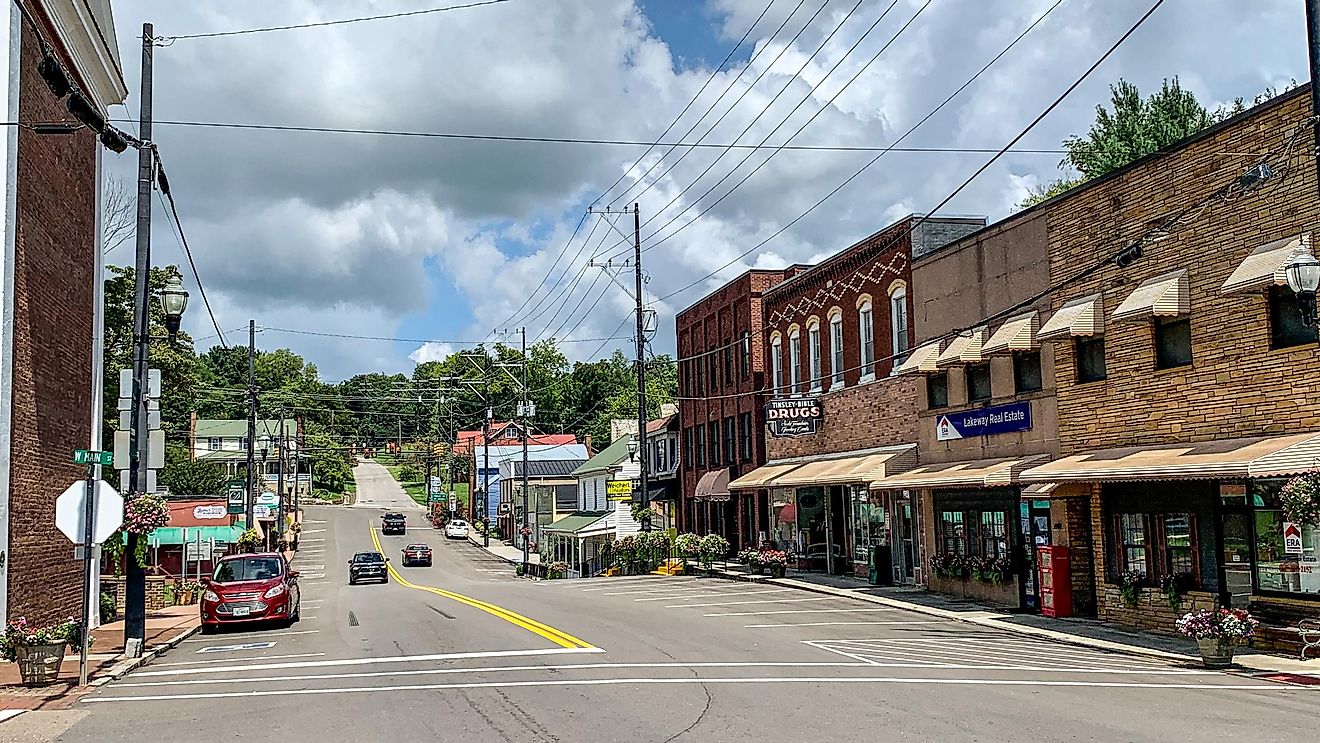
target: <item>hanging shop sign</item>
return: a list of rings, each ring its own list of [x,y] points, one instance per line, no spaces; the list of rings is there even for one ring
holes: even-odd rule
[[[941,415],[936,420],[936,437],[938,441],[946,441],[978,436],[984,436],[1028,430],[1032,428],[1030,404],[1026,402],[1015,403]]]
[[[770,434],[775,437],[797,437],[817,434],[824,413],[818,398],[790,398],[770,400],[766,406],[766,421]]]

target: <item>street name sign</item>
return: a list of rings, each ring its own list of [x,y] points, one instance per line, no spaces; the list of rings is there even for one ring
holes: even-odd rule
[[[114,460],[113,452],[86,450],[79,449],[74,451],[73,456],[73,462],[76,464],[89,464],[112,465]]]

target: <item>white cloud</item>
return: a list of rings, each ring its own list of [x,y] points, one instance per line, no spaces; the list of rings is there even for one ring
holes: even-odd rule
[[[431,341],[423,344],[410,354],[409,358],[416,363],[420,364],[435,361],[442,361],[452,354],[457,350],[452,343]]]

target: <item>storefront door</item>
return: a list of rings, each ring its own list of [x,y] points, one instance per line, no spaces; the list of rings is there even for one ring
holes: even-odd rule
[[[1021,607],[1033,612],[1039,611],[1039,583],[1037,567],[1039,547],[1051,545],[1050,513],[1049,500],[1040,500],[1022,499],[1019,505],[1020,521],[1021,551],[1022,557],[1019,576]]]
[[[895,578],[897,582],[910,584],[915,582],[916,551],[914,546],[917,544],[913,502],[910,496],[905,494],[897,499],[895,505],[895,532],[899,548],[895,555]]]

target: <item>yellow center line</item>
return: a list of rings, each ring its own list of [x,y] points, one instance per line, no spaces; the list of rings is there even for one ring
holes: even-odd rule
[[[399,584],[407,588],[428,592],[479,609],[544,638],[564,648],[575,648],[596,649],[593,645],[555,628],[499,606],[447,590],[430,586],[415,584],[406,579],[393,565],[387,563],[388,572]],[[372,539],[377,551],[384,555],[375,527],[370,529]]]

